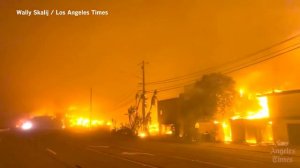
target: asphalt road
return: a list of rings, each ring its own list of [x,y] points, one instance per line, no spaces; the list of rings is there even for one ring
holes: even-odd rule
[[[252,151],[237,149],[228,149],[196,144],[185,144],[157,141],[142,139],[134,139],[105,135],[99,135],[95,136],[84,134],[72,134],[64,132],[21,133],[5,132],[7,133],[0,133],[0,168],[103,168],[125,168],[129,167],[136,168],[175,168],[179,167],[204,168],[209,168],[213,167],[220,168],[235,168],[245,167],[254,168],[292,167],[300,167],[299,157],[292,156],[292,163],[273,163],[272,160],[273,155],[267,152]]]

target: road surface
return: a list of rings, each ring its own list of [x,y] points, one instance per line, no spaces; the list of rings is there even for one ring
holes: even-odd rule
[[[246,168],[289,167],[293,168],[300,167],[299,161],[299,157],[293,156],[291,163],[273,163],[272,159],[273,155],[267,152],[249,151],[247,150],[222,148],[195,144],[184,144],[167,142],[151,141],[144,139],[134,139],[105,135],[94,136],[83,134],[72,134],[64,132],[21,133],[9,132],[4,133],[0,133],[0,168],[103,168],[179,168],[183,167],[200,168],[237,168],[244,167]]]

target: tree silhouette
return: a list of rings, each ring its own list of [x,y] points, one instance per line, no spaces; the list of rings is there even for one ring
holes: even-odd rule
[[[184,95],[182,115],[184,119],[186,134],[190,134],[192,128],[194,128],[195,123],[200,120],[210,120],[214,118],[223,118],[227,116],[232,116],[233,112],[232,108],[233,106],[234,100],[237,94],[235,87],[235,83],[232,78],[222,74],[218,73],[211,73],[213,74],[204,75],[201,80],[196,82],[190,90]]]

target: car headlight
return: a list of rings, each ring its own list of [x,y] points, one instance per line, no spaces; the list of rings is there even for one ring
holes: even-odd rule
[[[33,125],[32,122],[28,121],[27,121],[23,123],[22,122],[21,129],[24,130],[28,130],[32,129]]]

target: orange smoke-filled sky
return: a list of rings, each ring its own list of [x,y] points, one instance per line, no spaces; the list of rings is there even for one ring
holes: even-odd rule
[[[181,76],[226,63],[237,59],[241,59],[249,54],[272,45],[300,33],[300,1],[286,0],[252,0],[242,1],[238,0],[226,1],[217,0],[209,1],[201,1],[195,0],[178,2],[171,0],[162,1],[132,0],[121,1],[115,0],[1,0],[0,7],[0,117],[9,117],[34,113],[48,113],[67,110],[71,105],[83,109],[88,108],[90,88],[93,88],[93,102],[95,115],[107,119],[116,118],[121,120],[125,118],[126,109],[132,101],[141,81],[141,70],[138,64],[143,60],[147,61],[146,70],[146,82],[158,81]],[[262,90],[270,88],[295,89],[300,88],[299,78],[296,77],[299,71],[299,50],[294,50],[266,62],[230,74],[237,80],[238,86],[254,90]],[[36,16],[17,16],[15,9],[28,9],[89,10],[94,9],[110,11],[108,16],[52,16],[48,17]],[[172,83],[157,85],[148,85],[147,89],[152,90],[158,88],[168,88],[188,83],[180,80]],[[178,89],[158,93],[160,99],[178,95]]]

